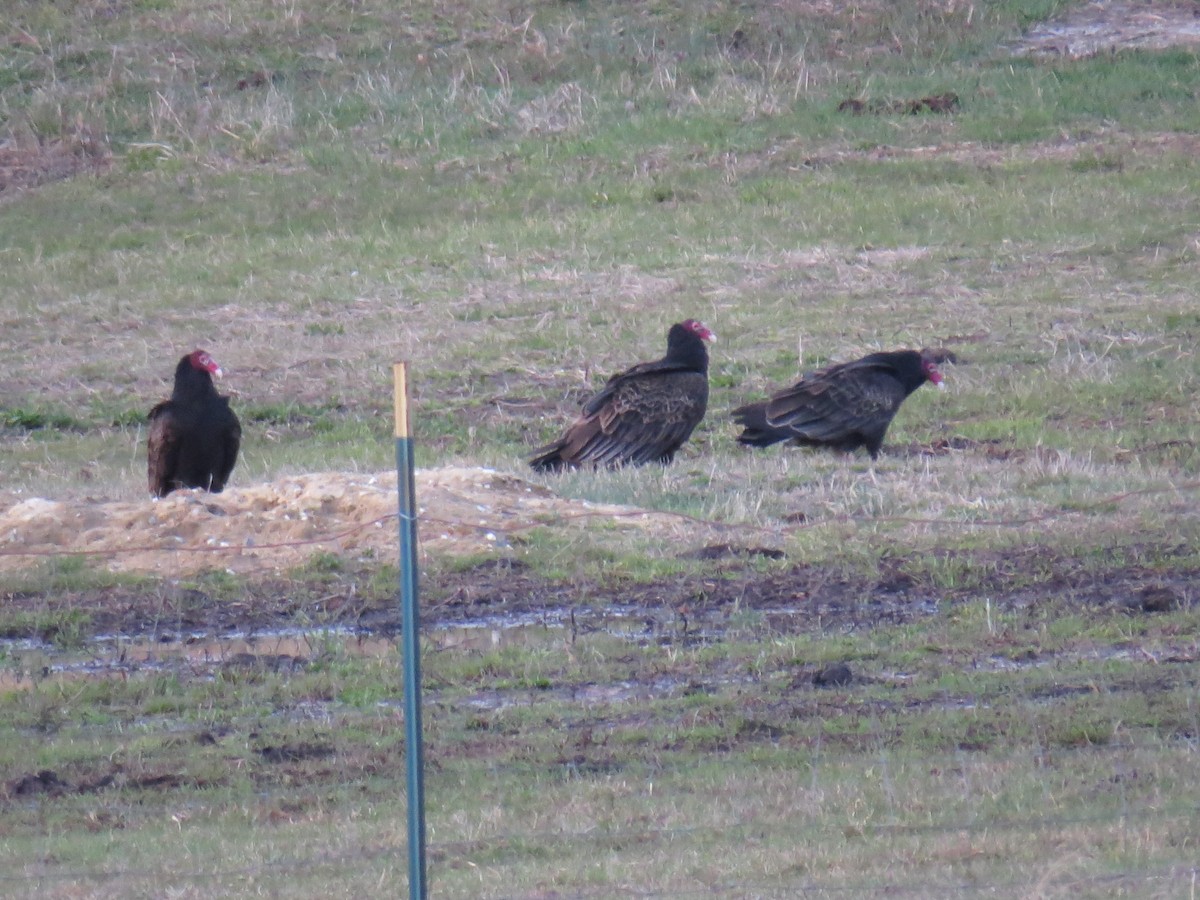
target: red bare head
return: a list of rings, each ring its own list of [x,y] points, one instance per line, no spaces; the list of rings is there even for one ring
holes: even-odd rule
[[[219,366],[207,351],[201,349],[197,349],[190,354],[189,359],[192,367],[198,370],[205,371],[219,378],[222,377],[222,371]]]
[[[715,333],[711,330],[703,323],[695,319],[688,319],[679,324],[696,335],[704,341],[713,342],[717,339]]]
[[[930,354],[923,352],[921,356],[921,362],[922,370],[929,381],[940,388],[944,387],[943,380],[943,376],[937,366],[937,361]]]

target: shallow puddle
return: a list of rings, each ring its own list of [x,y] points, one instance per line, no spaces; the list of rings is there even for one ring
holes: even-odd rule
[[[353,627],[318,627],[239,632],[168,635],[99,635],[75,648],[32,640],[0,641],[0,690],[28,690],[48,681],[141,677],[170,672],[182,678],[213,678],[225,673],[257,671],[286,674],[302,671],[315,660],[343,656],[378,659],[399,658],[399,636],[389,630],[382,632]],[[756,609],[735,604],[680,612],[674,603],[582,607],[566,606],[440,621],[422,627],[422,648],[427,655],[445,652],[488,653],[511,647],[561,646],[574,643],[577,638],[600,635],[638,645],[694,645],[723,640],[754,640],[763,634],[793,634],[804,622],[821,630],[828,628],[819,610],[803,604]],[[907,598],[893,607],[876,603],[862,609],[873,622],[896,616],[928,615],[937,612],[937,603]],[[506,705],[507,699],[479,697],[478,706]],[[650,686],[650,692],[672,691],[677,685]],[[638,686],[607,688],[628,695]],[[845,621],[841,628],[859,627],[857,617]],[[580,701],[591,702],[587,687]]]
[[[399,639],[347,628],[321,628],[313,629],[283,629],[252,634],[236,633],[218,636],[195,634],[178,638],[129,637],[103,634],[74,649],[34,640],[0,641],[0,690],[27,690],[47,681],[137,677],[166,672],[182,672],[194,677],[212,677],[221,671],[254,670],[288,673],[301,670],[316,658],[341,655],[379,659],[399,655]],[[573,641],[577,634],[603,632],[633,641],[653,639],[658,630],[654,619],[628,610],[609,610],[601,615],[567,608],[525,615],[481,618],[423,630],[423,652],[490,652],[509,647],[528,647]]]

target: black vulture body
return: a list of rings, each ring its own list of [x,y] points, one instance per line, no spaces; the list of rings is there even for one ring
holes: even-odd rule
[[[154,496],[162,497],[179,488],[199,488],[216,493],[223,490],[235,465],[240,447],[241,426],[226,397],[217,394],[211,375],[221,371],[206,352],[198,350],[180,359],[176,368],[171,398],[156,405],[149,413],[148,466],[149,489]]]
[[[943,379],[931,354],[913,350],[874,353],[854,361],[831,366],[805,375],[793,386],[773,394],[769,399],[735,409],[731,415],[743,429],[737,441],[750,446],[763,447],[789,440],[800,446],[821,447],[848,452],[863,446],[874,459],[878,456],[887,430],[903,401],[927,380],[939,385]]]
[[[579,418],[557,440],[537,450],[530,464],[537,471],[554,471],[569,467],[612,467],[670,462],[704,417],[708,398],[708,354],[704,343],[716,337],[704,324],[690,319],[670,327],[667,354],[657,361],[642,363],[611,377],[603,388],[585,403]]]

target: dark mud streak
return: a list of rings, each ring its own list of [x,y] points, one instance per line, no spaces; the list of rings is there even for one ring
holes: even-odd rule
[[[0,810],[4,801],[11,803],[27,803],[38,798],[58,798],[74,795],[85,795],[113,791],[159,791],[197,789],[215,786],[219,781],[197,777],[182,771],[135,773],[125,771],[119,766],[106,766],[107,771],[80,772],[70,775],[46,769],[19,775],[0,784]],[[335,757],[337,753],[334,744],[322,741],[298,741],[258,747],[253,753],[271,769],[251,770],[251,777],[263,784],[289,778],[303,781],[312,774],[303,763]],[[200,746],[216,746],[220,740],[210,732],[200,732],[191,739]]]
[[[490,561],[468,570],[427,577],[422,586],[422,626],[428,631],[485,618],[500,621],[566,615],[580,634],[601,628],[612,610],[622,610],[632,622],[641,622],[642,638],[661,642],[721,639],[731,631],[759,630],[777,634],[843,633],[918,620],[957,604],[986,598],[997,611],[1029,610],[1051,602],[1081,609],[1109,607],[1135,616],[1194,606],[1200,596],[1200,569],[1166,570],[1172,558],[1189,556],[1189,547],[1143,548],[1138,557],[1163,560],[1164,569],[1073,559],[1042,549],[971,555],[943,550],[937,555],[964,568],[973,584],[959,589],[942,589],[906,572],[907,560],[884,556],[872,578],[802,562],[782,571],[758,572],[735,552],[721,552],[706,575],[682,575],[647,583],[619,579],[556,581],[541,577],[520,561]],[[399,608],[394,596],[369,595],[372,570],[341,574],[335,582],[276,581],[249,585],[233,600],[192,588],[124,586],[67,592],[16,592],[0,595],[0,607],[17,621],[24,612],[34,619],[56,609],[76,611],[80,641],[106,634],[171,642],[237,633],[249,635],[300,626],[355,629],[367,634],[390,636],[400,632]],[[35,627],[8,627],[7,638],[39,638]],[[295,660],[255,660],[244,667],[279,668]]]
[[[112,790],[138,790],[157,791],[186,788],[200,788],[211,786],[210,782],[173,772],[153,774],[132,775],[117,769],[72,780],[57,772],[47,769],[19,776],[4,783],[0,798],[12,801],[24,801],[41,796],[56,798],[71,795],[86,795]]]

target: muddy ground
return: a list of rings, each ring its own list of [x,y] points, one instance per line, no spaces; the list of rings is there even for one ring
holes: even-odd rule
[[[550,647],[569,655],[578,637],[603,636],[641,645],[681,648],[727,642],[778,641],[792,635],[833,636],[949,615],[963,604],[988,605],[988,616],[1012,613],[1034,633],[1056,617],[1080,614],[1102,620],[1148,618],[1200,603],[1200,570],[1183,568],[1169,573],[1140,566],[1097,566],[1036,549],[977,560],[988,576],[970,589],[946,591],[919,584],[903,572],[903,559],[885,559],[875,576],[848,575],[824,567],[778,560],[770,572],[752,561],[763,549],[711,544],[696,551],[711,567],[703,574],[639,583],[610,579],[548,580],[513,558],[484,560],[463,570],[428,574],[421,585],[422,653],[486,653],[517,646]],[[11,592],[0,595],[9,623],[27,621],[0,635],[9,663],[0,673],[0,690],[35,691],[48,684],[172,675],[184,684],[219,677],[294,676],[334,653],[399,662],[400,612],[396,593],[368,588],[375,570],[365,567],[311,580],[273,579],[254,583],[232,597],[193,586],[113,587],[61,592]],[[556,695],[581,707],[663,698],[696,690],[720,690],[730,676],[723,666],[681,680],[638,667],[613,681],[561,679],[536,689],[516,684],[482,684],[467,700],[480,713]],[[839,711],[844,703],[862,704],[855,691],[821,699],[811,692],[878,680],[860,669],[861,660],[829,661],[798,659],[790,666],[796,695]],[[1144,689],[1144,679],[1177,678],[1198,660],[1194,636],[1184,630],[1149,653],[1136,640],[1118,641],[1096,653],[1145,659],[1128,689]],[[32,769],[0,785],[0,797],[42,793],[82,793],[130,783],[126,772],[117,783],[93,785],[112,773],[98,771],[70,782],[44,783]],[[946,657],[947,666],[1015,668],[1049,663],[1014,637],[968,658]],[[586,748],[586,734],[579,749],[564,749],[563,766],[590,766],[597,748]],[[307,757],[262,757],[284,771],[305,770]],[[1186,548],[1145,547],[1148,558],[1187,553]],[[136,783],[139,788],[179,788],[179,779],[164,784]],[[74,611],[68,620],[45,613],[56,608]],[[437,689],[425,692],[428,704],[441,702]],[[762,735],[739,733],[738,740],[757,741]],[[477,753],[500,752],[484,742]],[[197,740],[226,740],[203,732]]]
[[[1170,575],[1144,567],[1059,556],[1044,547],[975,555],[965,562],[971,586],[950,590],[915,580],[909,572],[929,569],[886,554],[873,573],[857,573],[788,559],[773,536],[673,514],[562,498],[543,485],[485,468],[448,467],[417,472],[422,627],[437,648],[468,642],[499,643],[526,627],[560,629],[568,636],[604,629],[634,640],[667,643],[721,640],[732,630],[774,634],[837,633],[907,621],[984,597],[998,610],[1036,609],[1049,602],[1142,614],[1194,604],[1200,596],[1200,572],[1169,565],[1170,558],[1189,554],[1187,546],[1124,548],[1122,558],[1166,560]],[[363,640],[392,640],[399,631],[395,473],[324,473],[292,477],[213,494],[182,490],[162,499],[125,502],[61,501],[7,496],[0,501],[0,598],[8,623],[0,640],[32,642],[50,654],[116,636],[157,646],[161,652],[200,644],[213,665],[236,653],[278,653],[284,636],[331,630]],[[528,532],[540,526],[583,534],[595,527],[654,532],[702,573],[645,583],[620,578],[552,580],[538,574],[521,558]],[[27,574],[65,559],[92,569],[77,582],[109,586],[71,589],[69,578]]]
[[[885,557],[876,573],[866,576],[785,559],[777,549],[752,544],[716,542],[685,551],[680,555],[704,561],[704,573],[642,583],[617,578],[553,580],[540,576],[515,555],[498,555],[449,572],[440,568],[422,576],[421,592],[422,629],[436,649],[479,640],[482,646],[502,643],[504,631],[535,627],[562,630],[568,637],[600,630],[613,631],[639,642],[674,644],[723,640],[730,635],[834,634],[908,622],[940,613],[954,605],[986,600],[998,612],[1028,610],[1032,616],[1046,607],[1102,610],[1130,616],[1147,615],[1200,603],[1200,570],[1175,570],[1083,561],[1038,548],[970,558],[981,574],[973,585],[953,591],[920,583],[905,572],[905,559]],[[161,647],[237,639],[218,654],[253,652],[257,640],[265,653],[278,646],[281,636],[306,630],[333,631],[363,639],[394,640],[400,630],[398,592],[390,587],[393,564],[380,584],[380,563],[362,564],[238,583],[232,595],[227,587],[206,588],[204,579],[78,589],[7,590],[0,597],[13,625],[0,638],[77,646],[99,637],[147,641]],[[1189,554],[1187,547],[1124,548],[1128,555],[1164,560]],[[52,614],[56,608],[77,611],[67,622]],[[758,562],[764,557],[774,560],[768,569]]]

